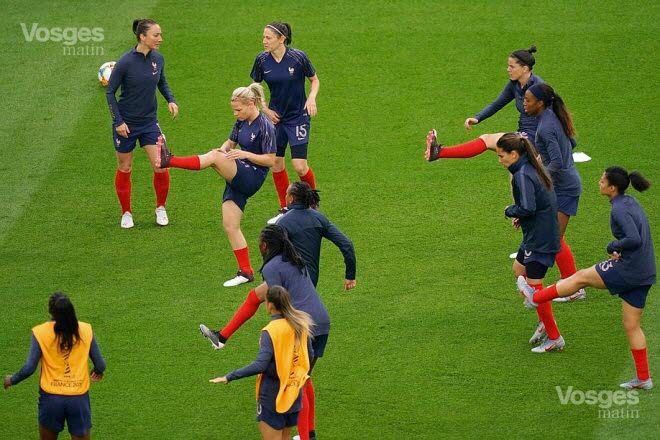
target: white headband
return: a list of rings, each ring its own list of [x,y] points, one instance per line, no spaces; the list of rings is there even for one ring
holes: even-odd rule
[[[282,36],[286,37],[287,36],[280,31],[280,30],[273,26],[269,24],[269,25],[265,26],[274,30],[279,34]]]

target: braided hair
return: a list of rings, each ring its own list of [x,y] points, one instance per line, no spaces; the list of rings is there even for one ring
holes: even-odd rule
[[[320,198],[318,190],[312,189],[310,185],[306,182],[301,181],[297,181],[290,185],[287,191],[288,195],[292,196],[294,203],[299,203],[308,208],[317,209],[320,202]]]
[[[306,266],[304,261],[291,242],[285,229],[278,225],[267,225],[262,231],[259,238],[260,244],[264,244],[266,249],[263,258],[263,264],[261,269],[273,258],[278,255],[281,255],[283,260],[291,263],[300,269],[304,271]]]

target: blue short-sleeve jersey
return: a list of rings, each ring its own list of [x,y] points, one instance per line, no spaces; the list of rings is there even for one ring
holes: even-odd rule
[[[306,101],[305,78],[313,77],[316,73],[314,68],[306,54],[298,49],[287,48],[282,59],[278,63],[269,52],[261,52],[256,58],[251,73],[251,78],[256,82],[266,82],[270,91],[270,97],[269,108],[278,113],[281,122],[287,124],[303,123],[307,116],[304,107]]]
[[[275,139],[275,129],[273,123],[263,113],[259,113],[259,116],[252,122],[237,120],[230,134],[229,139],[234,142],[238,143],[242,150],[257,154],[272,154],[276,152]],[[248,160],[243,160],[254,166],[266,171],[269,168],[254,164]]]

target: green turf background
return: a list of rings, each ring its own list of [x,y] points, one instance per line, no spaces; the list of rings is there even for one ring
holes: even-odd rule
[[[292,23],[294,46],[307,51],[322,81],[309,155],[323,196],[322,211],[353,239],[358,257],[358,287],[349,293],[342,292],[342,256],[331,244],[324,247],[319,289],[334,321],[327,353],[315,370],[319,439],[479,438],[654,438],[660,433],[658,390],[641,394],[636,419],[604,420],[593,405],[560,405],[555,387],[609,391],[635,374],[621,324],[619,300],[591,289],[587,301],[554,308],[568,347],[563,354],[533,356],[527,343],[535,321],[515,293],[508,254],[516,249],[521,236],[501,216],[509,200],[508,177],[491,152],[468,161],[423,162],[424,133],[434,125],[444,143],[458,143],[482,133],[516,129],[517,113],[512,105],[467,134],[461,123],[493,99],[506,83],[506,55],[513,50],[537,44],[537,73],[556,88],[574,114],[580,149],[594,158],[578,167],[585,185],[578,216],[571,221],[567,236],[580,267],[600,261],[609,238],[609,203],[598,194],[597,180],[605,166],[617,164],[642,170],[653,183],[660,184],[658,141],[658,4],[654,2],[456,2],[402,1],[266,2],[238,1],[180,3],[175,1],[31,2],[3,1],[0,20],[0,97],[0,302],[0,374],[17,372],[27,353],[30,327],[47,319],[47,295],[56,289],[70,293],[81,320],[91,322],[108,364],[106,379],[91,389],[95,439],[255,439],[253,379],[216,387],[207,380],[249,363],[257,351],[258,331],[268,319],[263,311],[236,334],[224,351],[214,353],[196,330],[200,321],[218,327],[243,300],[249,288],[223,289],[221,284],[236,268],[221,226],[219,205],[223,184],[214,173],[174,170],[168,207],[170,227],[154,227],[151,173],[145,156],[137,154],[133,175],[134,230],[121,230],[113,183],[115,164],[104,92],[95,79],[98,66],[123,54],[132,44],[131,19],[153,16],[162,25],[168,79],[180,106],[180,118],[170,121],[161,97],[160,122],[176,154],[201,153],[225,140],[233,122],[228,100],[233,88],[247,84],[265,22],[281,19]],[[0,395],[1,439],[23,439],[36,437],[37,375]],[[20,25],[104,28],[103,56],[64,56],[61,42],[26,42]],[[271,179],[250,202],[242,226],[257,266],[256,235],[277,207]],[[658,288],[652,289],[644,319],[653,374],[659,372]],[[656,243],[660,243],[660,200],[657,187],[637,196],[648,213]]]

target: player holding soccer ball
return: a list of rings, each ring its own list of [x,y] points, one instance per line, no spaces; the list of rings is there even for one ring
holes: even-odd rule
[[[242,216],[248,199],[260,189],[275,159],[275,129],[271,121],[259,108],[264,96],[263,87],[257,83],[252,83],[249,87],[238,87],[232,94],[231,105],[236,121],[229,137],[220,148],[214,149],[203,155],[184,157],[173,156],[167,148],[162,137],[158,143],[157,166],[164,169],[170,167],[192,170],[199,170],[212,167],[226,182],[222,205],[223,225],[239,267],[236,276],[222,284],[227,288],[254,281],[254,271],[251,265],[247,243],[240,227]]]
[[[556,297],[566,297],[583,288],[590,287],[608,290],[622,299],[623,323],[636,368],[636,378],[620,385],[623,389],[652,389],[653,383],[649,371],[645,334],[641,328],[641,320],[648,292],[656,280],[656,268],[652,237],[647,216],[637,201],[624,193],[631,184],[638,191],[646,191],[651,185],[639,172],[628,173],[624,168],[614,166],[606,169],[599,182],[600,193],[608,198],[612,206],[610,219],[612,235],[616,238],[608,244],[606,251],[610,258],[587,269],[580,270],[571,277],[542,290],[535,290],[522,279],[518,278],[518,286],[525,295],[527,307],[543,307]]]
[[[165,77],[164,57],[157,51],[163,40],[160,26],[152,19],[136,19],[133,23],[133,31],[137,39],[137,45],[131,50],[123,55],[116,64],[109,81],[106,96],[113,121],[113,138],[118,164],[115,180],[115,186],[122,210],[121,227],[126,229],[134,226],[131,205],[131,175],[134,149],[138,140],[148,156],[154,171],[153,183],[156,195],[156,223],[161,226],[166,226],[169,222],[165,207],[170,184],[169,171],[160,169],[156,165],[156,141],[162,134],[157,118],[157,110],[156,87],[168,102],[168,110],[174,119],[178,113],[178,107]],[[121,95],[118,102],[115,95],[121,86]]]
[[[286,211],[285,197],[289,182],[284,160],[287,144],[291,147],[292,164],[300,179],[308,183],[313,190],[316,186],[315,176],[307,161],[307,154],[310,130],[310,118],[317,114],[316,98],[320,83],[313,66],[305,53],[297,49],[289,48],[293,37],[289,23],[274,22],[265,26],[263,34],[263,43],[264,51],[256,57],[251,73],[251,78],[257,82],[265,81],[270,91],[270,104],[263,103],[264,111],[275,125],[277,153],[273,171],[273,178],[280,202],[280,214]],[[310,92],[307,98],[305,91],[305,79],[310,82]],[[279,218],[279,214],[267,222],[271,224]]]

